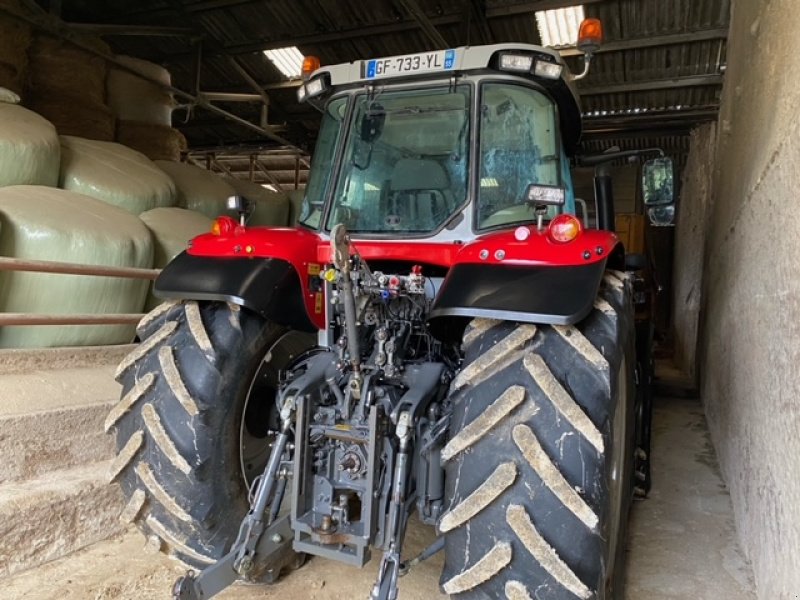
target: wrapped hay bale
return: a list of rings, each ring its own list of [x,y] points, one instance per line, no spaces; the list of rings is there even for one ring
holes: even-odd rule
[[[305,195],[305,189],[298,189],[296,190],[292,190],[289,194],[290,209],[289,222],[290,226],[296,225],[300,216],[303,202]]]
[[[162,268],[180,253],[187,248],[188,241],[200,234],[207,233],[211,230],[212,219],[198,212],[175,207],[158,208],[142,213],[139,217],[152,233],[154,244],[154,268]]]
[[[20,96],[15,92],[7,88],[0,87],[0,103],[15,104],[19,104],[21,100]]]
[[[0,11],[0,86],[19,94],[23,91],[28,61],[28,51],[32,38],[31,28],[26,24]],[[0,7],[16,12],[20,11],[20,3],[16,0],[0,0]]]
[[[177,190],[177,205],[203,214],[212,219],[229,212],[226,207],[227,198],[236,194],[235,190],[221,177],[205,169],[190,164],[167,161],[155,161],[159,168],[163,170],[173,180]]]
[[[14,104],[0,103],[0,187],[25,184],[51,186],[55,187],[58,183],[58,176],[60,165],[60,145],[58,136],[52,124],[37,114]]]
[[[229,177],[224,179],[233,187],[238,195],[242,196],[254,205],[254,210],[248,220],[248,225],[254,226],[258,225],[286,227],[289,223],[289,199],[285,194],[269,190],[258,184],[245,180]]]
[[[105,82],[107,71],[105,60],[62,40],[45,35],[36,35],[32,42],[29,55],[29,73],[25,104],[49,119],[62,135],[78,135],[91,139],[110,141],[114,139],[114,114],[105,103]],[[78,41],[103,53],[110,54],[109,46],[97,37],[83,36]]]
[[[167,175],[145,156],[120,144],[91,140],[69,136],[61,136],[62,155],[59,187],[87,195],[124,209],[135,215],[154,208],[174,206],[176,195],[175,185]]]
[[[153,243],[149,232],[141,221],[123,210],[87,196],[57,189],[38,186],[13,186],[0,189],[0,255],[26,259],[45,260],[97,265],[150,268],[153,260]],[[48,314],[115,313],[137,313],[142,311],[149,282],[144,280],[19,272],[0,272],[0,311]],[[0,328],[0,347],[9,348],[120,344],[130,342],[136,333],[133,325],[96,325],[92,326],[33,326]]]
[[[151,232],[154,244],[154,268],[163,268],[176,256],[187,248],[188,241],[196,236],[210,231],[212,223],[211,219],[200,213],[180,208],[158,208],[142,213],[139,217]],[[150,294],[144,309],[149,311],[162,301]]]
[[[116,141],[140,152],[152,160],[179,161],[181,157],[181,152],[187,150],[187,141],[181,132],[169,126],[133,121],[118,120],[117,125]]]
[[[121,69],[110,66],[106,86],[109,105],[117,118],[123,121],[132,121],[151,125],[172,126],[171,116],[175,103],[172,95],[157,85]],[[167,86],[171,85],[170,72],[159,65],[140,59],[121,55],[116,57],[118,61],[133,70],[158,81]]]

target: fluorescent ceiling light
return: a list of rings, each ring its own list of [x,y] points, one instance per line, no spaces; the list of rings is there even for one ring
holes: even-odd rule
[[[487,178],[482,178],[480,182],[480,187],[499,187],[499,184],[496,178],[489,177]]]
[[[380,191],[380,187],[376,185],[372,184],[368,182],[364,182],[364,190],[367,191]]]
[[[301,74],[304,55],[299,51],[297,47],[289,47],[280,49],[266,50],[264,52],[265,56],[280,70],[283,75],[290,79],[299,78]]]
[[[576,45],[581,21],[584,19],[584,9],[582,5],[535,12],[535,17],[543,46],[559,47]]]

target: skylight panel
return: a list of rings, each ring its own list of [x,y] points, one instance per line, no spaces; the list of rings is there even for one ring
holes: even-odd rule
[[[535,17],[543,46],[559,47],[566,46],[574,46],[577,41],[580,23],[584,18],[584,9],[582,5],[535,12]]]
[[[297,47],[289,47],[280,49],[264,50],[265,56],[280,70],[283,75],[289,79],[295,79],[301,76],[302,67],[304,56]]]

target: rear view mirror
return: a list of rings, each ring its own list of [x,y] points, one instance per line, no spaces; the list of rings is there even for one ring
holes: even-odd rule
[[[373,104],[363,118],[361,122],[360,138],[363,142],[372,143],[380,137],[383,131],[386,115],[383,107],[379,104]]]
[[[649,206],[654,206],[670,204],[674,202],[673,167],[671,159],[666,157],[649,160],[644,163],[642,170],[642,180],[644,203]]]

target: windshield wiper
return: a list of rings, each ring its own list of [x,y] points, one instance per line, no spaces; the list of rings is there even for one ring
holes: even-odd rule
[[[442,112],[451,112],[455,111],[462,112],[466,112],[468,108],[448,108],[434,108],[412,107],[403,107],[405,108],[390,109],[386,109],[374,111],[367,111],[366,114],[367,117],[377,116],[390,114],[393,115],[412,115]]]

